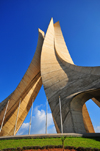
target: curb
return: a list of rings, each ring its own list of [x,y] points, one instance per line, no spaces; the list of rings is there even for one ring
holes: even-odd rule
[[[52,145],[48,145],[46,146],[41,146],[43,147],[39,146],[28,146],[20,148],[21,147],[13,148],[4,149],[0,150],[1,151],[23,151],[27,149],[35,149],[35,150],[39,149],[43,150],[41,149],[48,149],[59,148],[63,148],[63,146],[61,145],[56,146]],[[65,146],[64,149],[71,149],[69,150],[73,149],[77,151],[100,151],[100,149],[94,148],[90,148],[78,147],[78,148],[71,146]]]

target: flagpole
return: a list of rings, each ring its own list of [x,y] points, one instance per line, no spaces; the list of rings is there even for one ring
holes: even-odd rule
[[[60,115],[61,127],[61,133],[63,133],[63,129],[62,118],[61,105],[61,100],[59,95],[59,103],[60,111]]]
[[[32,98],[32,102],[31,113],[29,126],[29,134],[30,136],[31,125],[32,121],[32,117],[33,105],[33,100]]]
[[[0,133],[1,132],[4,122],[4,120],[6,115],[9,102],[8,100],[5,111],[1,125],[0,129]]]
[[[47,135],[47,117],[48,105],[48,98],[47,96],[46,105],[46,128],[45,132]]]

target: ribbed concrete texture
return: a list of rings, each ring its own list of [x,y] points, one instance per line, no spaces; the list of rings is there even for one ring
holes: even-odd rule
[[[35,54],[29,67],[21,81],[14,92],[10,96],[0,103],[0,125],[1,125],[4,115],[8,100],[9,102],[2,129],[0,133],[0,136],[12,136],[14,133],[15,126],[18,109],[19,101],[21,101],[16,128],[15,135],[22,124],[32,104],[32,100],[36,100],[35,99],[40,89],[42,84],[43,84],[46,95],[48,97],[48,101],[51,109],[53,118],[57,132],[60,133],[61,131],[61,121],[60,117],[59,98],[60,95],[61,105],[62,118],[63,128],[63,133],[94,133],[94,129],[87,109],[85,103],[87,100],[92,99],[100,108],[100,67],[86,67],[76,66],[73,61],[70,55],[63,37],[59,22],[54,24],[52,18],[51,20],[46,33],[45,38],[44,37],[44,32],[39,29],[39,35],[38,42]]]

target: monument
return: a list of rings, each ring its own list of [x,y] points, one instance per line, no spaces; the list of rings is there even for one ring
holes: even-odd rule
[[[61,133],[61,124],[59,102],[59,98],[60,96],[61,104],[62,119],[63,129],[63,133],[94,133],[94,129],[85,104],[86,100],[92,99],[100,108],[100,67],[86,67],[76,66],[73,61],[69,53],[63,37],[59,22],[54,23],[52,18],[50,22],[45,36],[43,31],[39,29],[38,31],[39,33],[37,46],[35,54],[24,76],[13,93],[10,94],[5,100],[0,103],[0,125],[1,127],[0,132],[0,136],[8,136],[15,135],[18,131],[28,113],[33,101],[34,101],[42,85],[43,84],[46,95],[48,97],[48,101],[50,106],[53,118],[57,133]]]

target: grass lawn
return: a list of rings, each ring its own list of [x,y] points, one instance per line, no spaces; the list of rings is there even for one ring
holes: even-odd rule
[[[23,139],[7,140],[0,140],[0,149],[9,148],[14,148],[21,147],[21,148],[25,146],[39,146],[54,145],[62,145],[62,143],[61,138],[44,138],[40,139],[38,138],[36,139]],[[89,138],[73,137],[67,137],[65,140],[65,141],[64,145],[67,146],[82,147],[89,148],[89,147],[93,148],[97,148],[100,149],[100,138],[96,139],[97,138],[93,139],[95,138],[91,139]]]

